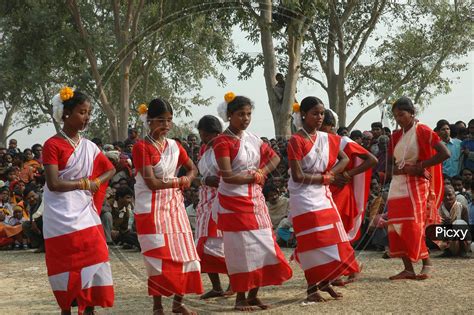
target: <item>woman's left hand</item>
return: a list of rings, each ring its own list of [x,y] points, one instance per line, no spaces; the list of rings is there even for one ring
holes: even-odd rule
[[[348,182],[349,184],[349,180],[342,175],[344,174],[338,173],[340,174],[336,174],[335,177],[333,184],[341,188],[347,184]]]

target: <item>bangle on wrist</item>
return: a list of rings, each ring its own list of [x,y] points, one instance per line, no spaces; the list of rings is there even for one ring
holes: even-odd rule
[[[348,171],[344,171],[342,174],[344,178],[348,179],[348,180],[352,179],[352,176],[348,174],[350,173],[346,172]]]

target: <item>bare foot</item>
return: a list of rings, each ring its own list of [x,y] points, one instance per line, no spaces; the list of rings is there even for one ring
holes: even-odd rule
[[[270,307],[269,305],[265,304],[258,298],[253,298],[251,299],[247,299],[247,303],[252,306],[256,306],[263,310],[269,309]]]
[[[314,292],[310,294],[309,293],[306,299],[306,301],[311,302],[326,302],[326,299],[323,298],[319,293],[320,292]]]
[[[225,293],[221,290],[222,291],[212,289],[206,293],[200,296],[200,299],[204,299],[203,300],[216,297],[221,297],[225,295]]]
[[[230,284],[224,293],[224,296],[231,296],[235,294],[236,293],[232,290]]]
[[[165,314],[163,308],[158,308],[160,309],[153,309],[153,315],[163,315]]]
[[[429,278],[430,278],[430,273],[432,269],[433,266],[431,265],[423,265],[422,270],[421,268],[420,274],[416,275],[416,279],[419,280],[425,280]]]
[[[86,307],[83,313],[85,315],[91,315],[96,314],[96,313],[93,306],[90,306]]]
[[[172,313],[178,314],[189,315],[197,315],[197,312],[192,311],[186,307],[185,306],[184,304],[179,304],[181,305],[173,305],[172,309]]]
[[[243,300],[241,301],[236,301],[236,303],[234,307],[234,310],[246,312],[250,312],[255,310],[252,306],[248,304],[247,300]]]
[[[320,290],[326,292],[330,294],[331,296],[332,297],[337,300],[343,297],[344,296],[340,293],[335,291],[332,286],[328,283],[319,287]]]
[[[335,280],[330,283],[334,286],[345,286],[346,282],[343,279],[339,278]]]
[[[403,271],[396,275],[389,277],[390,280],[402,280],[406,279],[415,280],[416,278],[416,277],[415,273],[411,271],[403,270]]]

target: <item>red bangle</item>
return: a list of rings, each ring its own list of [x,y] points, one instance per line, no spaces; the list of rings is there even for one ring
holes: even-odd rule
[[[325,185],[329,185],[330,183],[331,174],[326,174],[322,175],[323,179],[322,184]]]
[[[174,178],[172,181],[172,188],[179,188],[179,180],[178,178]]]

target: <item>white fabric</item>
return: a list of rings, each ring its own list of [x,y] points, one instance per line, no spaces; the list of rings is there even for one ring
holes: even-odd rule
[[[290,174],[288,185],[290,196],[290,209],[289,218],[292,218],[310,211],[315,211],[327,209],[332,207],[331,202],[331,193],[327,187],[322,185],[312,184],[311,185],[294,182]],[[316,140],[308,154],[301,160],[301,168],[304,173],[313,174],[323,173],[327,168],[329,161],[329,141],[327,133],[317,132]]]
[[[196,261],[194,261],[185,262],[183,263],[183,267],[182,269],[183,273],[192,272],[201,272],[200,265],[199,261],[194,260]]]
[[[408,165],[415,165],[418,160],[419,149],[418,148],[416,132],[416,125],[414,125],[409,131],[402,135],[399,141],[394,149],[394,156],[396,167],[400,166],[400,163]],[[405,198],[410,195],[409,190],[407,177],[404,173],[400,175],[394,175],[390,184],[388,199],[392,199]]]
[[[337,245],[329,245],[331,246],[323,247],[303,252],[298,252],[298,258],[304,271],[311,268],[329,263],[333,261],[341,261]]]
[[[206,241],[204,245],[204,253],[212,256],[225,258],[224,251],[224,243],[222,237],[217,238],[211,237],[209,237]]]
[[[263,142],[260,138],[255,135],[245,131],[243,131],[240,141],[239,151],[232,162],[232,170],[234,174],[242,173],[246,173],[257,170],[260,162],[260,149]],[[248,196],[249,189],[249,185],[239,185],[226,183],[222,181],[219,185],[218,192],[227,196]]]
[[[161,275],[163,271],[162,268],[162,260],[160,259],[144,255],[144,262],[148,277],[159,275]]]
[[[101,221],[93,202],[93,197],[91,191],[79,190],[75,190],[67,192],[58,192],[50,191],[47,185],[45,185],[43,198],[44,202],[43,227],[44,238],[46,239],[67,234],[94,226],[101,225]],[[82,138],[78,146],[70,157],[64,170],[59,170],[59,178],[65,180],[77,180],[84,177],[88,177],[92,174],[94,161],[100,151],[94,143],[86,139]]]
[[[56,274],[48,277],[51,287],[53,291],[67,291],[68,285],[69,276],[69,272],[63,272],[65,273]]]
[[[208,237],[208,228],[211,216],[216,223],[217,221],[217,211],[218,205],[217,192],[217,188],[204,185],[201,185],[199,189],[199,203],[197,207],[197,213],[195,233],[196,233],[195,239],[198,243],[199,237]],[[204,177],[213,176],[217,176],[219,170],[213,149],[209,147],[203,154],[198,163],[198,167],[200,174]],[[218,230],[218,236],[222,236],[222,232]]]
[[[366,176],[368,175],[364,172],[353,176],[352,181],[352,186],[355,200],[358,212],[358,216],[354,220],[353,228],[347,232],[348,239],[352,241],[356,237],[362,223],[363,214],[365,210],[366,194],[367,189],[370,189],[370,187],[366,187]],[[344,151],[348,143],[357,144],[353,140],[346,136],[342,136],[340,144],[340,150]],[[353,167],[354,168],[359,166],[365,161],[358,157],[355,157]]]
[[[227,268],[230,275],[235,274],[249,272],[259,269],[265,266],[274,265],[279,263],[275,249],[275,245],[271,228],[265,229],[235,232],[225,232],[223,236],[224,242],[224,248]],[[242,250],[242,244],[245,244],[245,251]]]
[[[138,238],[140,245],[142,254],[143,253],[153,249],[159,248],[165,246],[165,242],[164,235],[162,234],[138,234]]]
[[[83,268],[81,271],[81,277],[82,289],[85,289],[93,287],[104,286],[112,286],[113,284],[110,262],[101,263]]]

